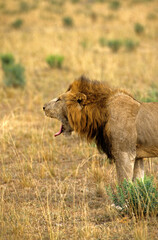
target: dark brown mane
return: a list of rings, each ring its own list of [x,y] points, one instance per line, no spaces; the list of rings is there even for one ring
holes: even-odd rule
[[[79,92],[86,94],[87,97],[90,98],[91,102],[93,100],[98,100],[98,98],[109,97],[109,93],[110,95],[112,91],[107,84],[100,82],[96,80],[90,80],[86,77],[85,76],[81,76],[81,77],[73,82],[73,84],[71,84],[71,88],[73,88]]]
[[[68,90],[71,90],[72,94],[71,93],[67,100],[68,118],[70,123],[74,130],[82,137],[86,137],[88,141],[95,140],[98,149],[104,152],[111,158],[110,146],[109,139],[105,130],[107,119],[108,118],[106,108],[107,99],[111,96],[112,90],[105,84],[98,81],[92,81],[82,76],[71,85]],[[80,106],[77,101],[75,97],[78,92],[86,95],[86,101]]]

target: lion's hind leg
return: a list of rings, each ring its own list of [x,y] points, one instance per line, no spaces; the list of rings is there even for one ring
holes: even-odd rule
[[[143,158],[136,158],[134,166],[133,180],[137,179],[135,178],[144,179],[144,162]]]

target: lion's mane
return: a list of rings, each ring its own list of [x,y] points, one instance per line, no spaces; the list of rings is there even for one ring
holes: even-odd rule
[[[97,144],[98,149],[106,153],[109,159],[112,159],[111,146],[110,135],[107,128],[106,129],[106,125],[108,118],[108,113],[106,109],[107,104],[107,100],[111,97],[113,92],[107,85],[97,81],[91,81],[83,76],[71,84],[68,90],[72,92],[71,94],[68,94],[66,101],[67,105],[68,117],[69,122],[73,129],[82,137],[86,137],[88,141],[95,140],[96,146]],[[78,103],[79,102],[78,98],[77,93],[81,93],[85,95],[87,99],[80,99],[80,107]]]
[[[148,103],[142,103],[138,101],[125,91],[120,89],[112,89],[104,83],[96,81],[92,81],[84,77],[81,77],[72,83],[66,93],[64,93],[57,98],[44,105],[44,110],[47,116],[59,119],[62,123],[60,130],[56,135],[60,135],[62,132],[66,134],[75,131],[82,137],[86,137],[88,141],[94,140],[99,150],[105,153],[109,159],[114,160],[116,163],[117,176],[120,183],[124,178],[132,180],[144,177],[144,167],[143,158],[158,157],[158,103],[154,102]]]

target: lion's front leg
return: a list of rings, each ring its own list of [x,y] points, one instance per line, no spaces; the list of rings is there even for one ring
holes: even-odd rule
[[[116,168],[118,181],[119,183],[123,182],[124,178],[125,179],[132,181],[133,179],[134,166],[135,160],[135,155],[134,153],[124,152],[120,152],[119,155],[115,156]]]
[[[133,180],[137,179],[135,178],[143,179],[144,177],[144,161],[142,157],[141,159],[137,159],[135,160],[134,169]]]
[[[116,163],[116,167],[118,178],[119,183],[123,181],[124,179],[133,180],[134,165],[136,157],[137,130],[136,127],[136,119],[139,108],[139,103],[138,103],[133,99],[129,96],[120,95],[116,95],[116,97],[112,99],[109,105],[108,106],[109,115],[109,119],[106,125],[106,127],[108,134],[109,138],[111,141],[111,149],[112,155]]]

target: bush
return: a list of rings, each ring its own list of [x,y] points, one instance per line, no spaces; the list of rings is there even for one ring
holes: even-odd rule
[[[9,53],[7,54],[1,55],[0,60],[1,58],[2,64],[2,65],[3,70],[5,65],[13,64],[15,60],[13,55]]]
[[[12,54],[3,54],[5,55],[1,55],[2,67],[2,68],[4,72],[4,76],[3,80],[4,84],[8,87],[24,87],[25,83],[24,71],[24,67],[23,66],[19,64],[15,64],[15,62],[14,58]]]
[[[60,8],[63,4],[64,6],[65,0],[50,0],[50,3],[54,5],[60,6]]]
[[[80,0],[71,0],[72,3],[79,3]]]
[[[109,40],[107,43],[108,47],[114,52],[118,52],[118,51],[122,45],[122,42],[119,40]]]
[[[142,24],[138,23],[137,22],[134,26],[134,29],[137,34],[142,34],[144,31],[144,26]]]
[[[140,43],[136,42],[131,39],[126,39],[124,43],[125,47],[127,51],[132,51],[136,49],[136,48],[139,44]]]
[[[5,85],[8,87],[24,87],[25,84],[24,69],[20,64],[8,64],[10,65],[5,65],[3,69],[4,69],[4,80],[3,80]]]
[[[118,185],[117,184],[115,192],[112,188],[106,188],[107,193],[113,202],[116,207],[119,211],[124,214],[129,214],[127,215],[132,216],[134,215],[139,218],[145,216],[157,216],[158,214],[158,192],[153,182],[153,178],[145,176],[144,180],[141,180],[137,179],[134,183],[126,180],[121,184],[123,185]]]
[[[128,51],[132,51],[140,44],[136,41],[131,40],[133,39],[118,40],[117,39],[115,40],[108,40],[103,37],[102,36],[99,40],[99,43],[101,47],[103,47],[107,46],[114,52],[118,52],[121,47],[126,47],[124,48]]]
[[[68,27],[72,27],[74,25],[73,20],[71,17],[65,17],[64,16],[63,21],[64,26]]]
[[[64,62],[64,57],[59,55],[49,55],[46,59],[46,61],[51,68],[62,68],[63,60]]]
[[[20,1],[20,5],[19,8],[20,12],[28,12],[30,9],[30,7],[28,3],[26,2],[28,1],[22,1],[21,3]]]
[[[23,22],[23,20],[22,19],[18,19],[14,21],[11,25],[13,28],[18,29],[22,26]]]
[[[121,5],[119,1],[115,0],[115,1],[110,2],[109,7],[113,10],[118,10],[119,9]]]
[[[103,3],[107,1],[108,0],[94,0],[97,2]]]

